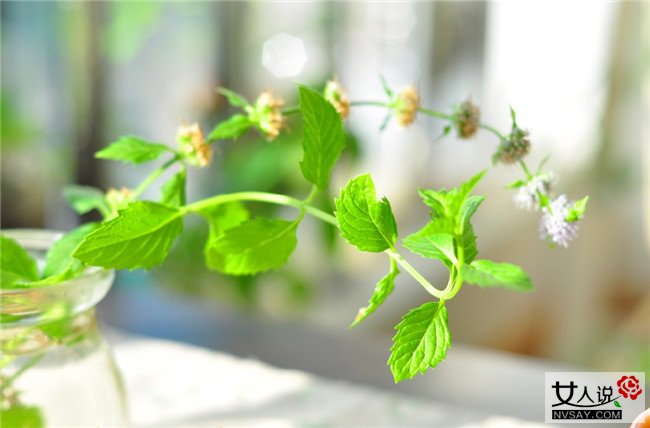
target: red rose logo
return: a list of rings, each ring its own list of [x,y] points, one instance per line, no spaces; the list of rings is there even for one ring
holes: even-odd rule
[[[642,392],[639,380],[634,376],[622,376],[620,380],[617,383],[618,388],[619,386],[618,392],[624,396],[622,397],[629,398],[635,400]]]

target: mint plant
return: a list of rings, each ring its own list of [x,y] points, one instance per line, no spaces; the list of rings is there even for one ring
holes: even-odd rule
[[[364,174],[351,179],[334,200],[335,212],[319,209],[314,203],[315,198],[328,189],[331,173],[345,147],[346,134],[343,122],[352,108],[371,107],[386,109],[387,115],[380,128],[393,120],[406,127],[423,115],[445,121],[444,136],[455,130],[459,138],[471,138],[482,128],[499,139],[491,164],[518,164],[524,177],[505,187],[516,190],[515,203],[518,207],[542,211],[540,235],[553,246],[566,246],[575,236],[586,207],[587,197],[573,203],[564,195],[554,197],[552,173],[542,170],[545,162],[533,173],[524,161],[531,148],[529,133],[518,126],[515,113],[511,111],[512,127],[506,134],[480,121],[480,110],[470,99],[454,106],[449,114],[421,107],[417,90],[412,85],[397,93],[382,79],[385,96],[383,101],[349,101],[339,82],[329,81],[322,94],[303,85],[298,88],[299,106],[287,107],[269,92],[262,93],[254,102],[224,87],[218,90],[238,112],[215,126],[206,138],[198,124],[181,125],[177,137],[177,148],[133,136],[123,137],[96,154],[98,158],[136,164],[158,161],[162,164],[134,189],[110,190],[105,193],[98,189],[77,186],[66,189],[65,196],[78,214],[96,210],[104,217],[103,222],[87,224],[66,234],[50,249],[44,270],[39,275],[34,261],[11,239],[2,237],[2,288],[41,287],[80,275],[86,266],[120,269],[151,269],[164,261],[177,237],[183,233],[183,219],[193,214],[202,217],[210,226],[204,249],[206,268],[230,275],[253,275],[279,268],[288,261],[297,244],[296,231],[307,216],[334,225],[346,241],[361,251],[386,254],[388,264],[386,273],[377,283],[367,305],[361,308],[351,324],[354,328],[380,307],[390,295],[400,274],[405,273],[431,295],[431,300],[408,312],[397,325],[388,363],[396,383],[434,367],[445,358],[451,343],[447,312],[449,303],[465,284],[484,288],[501,287],[517,291],[532,290],[532,281],[522,268],[513,264],[480,259],[472,220],[486,196],[471,193],[491,168],[484,169],[452,189],[419,189],[419,195],[431,218],[422,228],[405,236],[398,233],[398,225],[390,203],[385,197],[379,197],[371,176]],[[236,139],[254,129],[270,142],[284,131],[290,115],[301,115],[304,131],[300,169],[312,190],[303,198],[280,194],[251,191],[220,194],[193,202],[185,201],[186,169],[191,166],[205,167],[212,159],[212,144],[224,139]],[[399,244],[414,254],[440,262],[450,272],[445,287],[435,286],[403,257]],[[297,213],[290,219],[256,217],[247,208],[248,201],[293,207]],[[141,193],[172,167],[177,172],[161,186],[159,201],[140,200]]]

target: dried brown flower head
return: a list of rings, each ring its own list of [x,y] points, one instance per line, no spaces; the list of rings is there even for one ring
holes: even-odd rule
[[[324,92],[325,97],[334,107],[341,117],[342,119],[346,119],[349,115],[350,109],[350,103],[345,92],[337,80],[329,80],[326,85]]]
[[[516,127],[514,127],[507,140],[502,141],[493,157],[494,160],[506,164],[511,164],[517,162],[527,155],[530,152],[531,144],[528,138],[528,132]]]
[[[274,98],[270,91],[266,91],[261,93],[256,101],[252,120],[256,123],[258,128],[269,141],[277,138],[285,124],[285,119],[281,110],[284,104],[283,100],[279,98]]]
[[[411,85],[402,90],[398,95],[395,110],[398,123],[404,127],[409,125],[414,122],[418,110],[420,106],[420,97],[415,87]]]
[[[178,129],[177,134],[178,142],[181,148],[188,156],[188,161],[201,167],[204,167],[210,164],[212,157],[212,148],[205,140],[198,123],[194,123],[190,124],[181,124]]]
[[[465,139],[474,136],[480,124],[480,108],[469,99],[456,106],[454,114],[454,123],[458,136]]]

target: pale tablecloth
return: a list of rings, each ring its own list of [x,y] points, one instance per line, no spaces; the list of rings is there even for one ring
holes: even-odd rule
[[[445,404],[431,400],[392,393],[377,389],[345,382],[326,380],[301,371],[280,369],[252,359],[244,359],[205,349],[174,342],[135,337],[123,337],[113,343],[113,351],[125,384],[131,422],[136,427],[388,427],[549,427],[546,425]]]

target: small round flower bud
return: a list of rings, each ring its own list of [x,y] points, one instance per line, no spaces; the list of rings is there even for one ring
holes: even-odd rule
[[[395,109],[396,117],[398,122],[401,126],[405,127],[414,122],[418,110],[420,106],[420,97],[415,86],[409,86],[402,90],[397,97],[394,109]]]
[[[454,108],[454,123],[458,136],[465,139],[472,137],[476,132],[480,124],[480,108],[468,99]]]
[[[324,96],[334,107],[341,117],[342,119],[346,119],[349,115],[350,109],[350,103],[345,92],[343,90],[338,81],[334,80],[329,80],[326,85],[324,92]]]
[[[183,124],[178,128],[177,135],[177,140],[180,147],[189,162],[200,167],[204,167],[210,164],[212,157],[212,148],[205,140],[198,123],[194,123],[189,125]]]
[[[285,123],[285,119],[281,111],[284,101],[279,98],[274,98],[270,91],[266,91],[260,94],[256,101],[254,109],[250,116],[251,120],[255,123],[257,127],[268,140],[273,140],[278,136]]]
[[[528,132],[515,127],[511,132],[507,140],[502,141],[493,157],[494,161],[499,161],[505,164],[511,164],[520,160],[528,154],[531,148],[531,144],[528,138]]]

